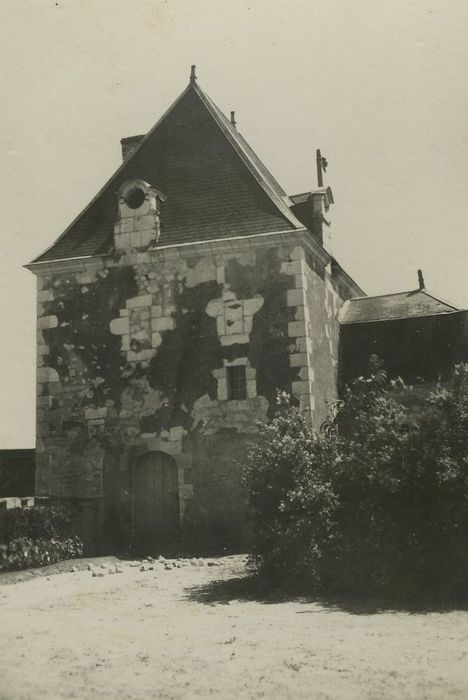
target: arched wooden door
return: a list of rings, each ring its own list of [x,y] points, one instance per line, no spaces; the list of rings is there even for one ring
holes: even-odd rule
[[[141,457],[135,467],[133,477],[133,506],[135,533],[137,540],[141,543],[156,547],[174,539],[177,534],[179,523],[178,471],[176,461],[169,455],[162,452],[149,452]]]

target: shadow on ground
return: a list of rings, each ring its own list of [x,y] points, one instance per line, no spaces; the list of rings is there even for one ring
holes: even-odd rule
[[[250,601],[265,604],[278,604],[290,602],[307,605],[314,604],[320,608],[299,610],[296,614],[306,614],[341,611],[356,615],[368,615],[389,612],[397,612],[413,614],[445,613],[468,610],[468,601],[463,602],[439,601],[417,601],[399,600],[388,598],[369,598],[348,595],[334,596],[312,595],[281,589],[272,590],[264,579],[256,575],[242,575],[222,580],[217,580],[198,586],[189,587],[185,589],[185,595],[187,599],[206,605],[230,604],[232,602],[246,602]]]

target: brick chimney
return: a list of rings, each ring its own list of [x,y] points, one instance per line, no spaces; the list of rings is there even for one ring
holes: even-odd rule
[[[140,144],[146,135],[138,135],[122,138],[120,142],[122,150],[122,159],[124,162],[133,154],[136,149]]]
[[[326,239],[324,227],[328,227],[329,223],[325,216],[329,209],[330,205],[334,202],[331,188],[322,186],[316,190],[298,195],[291,196],[292,205],[291,209],[297,217],[314,235],[319,242],[327,248],[330,246]]]

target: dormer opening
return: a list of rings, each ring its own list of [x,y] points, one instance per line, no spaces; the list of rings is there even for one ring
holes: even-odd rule
[[[143,204],[145,200],[146,196],[144,191],[140,187],[135,187],[130,190],[126,195],[125,199],[127,204],[130,209],[135,210],[140,208]]]

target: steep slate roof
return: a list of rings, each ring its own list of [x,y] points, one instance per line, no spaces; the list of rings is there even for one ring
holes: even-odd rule
[[[460,310],[458,308],[433,296],[424,289],[417,289],[412,291],[391,294],[349,299],[343,306],[340,313],[340,323],[345,324],[373,322],[452,313]]]
[[[304,226],[289,209],[291,203],[283,190],[231,123],[192,79],[182,94],[145,137],[137,149],[119,168],[96,196],[51,247],[33,261],[33,263],[110,253],[113,245],[113,227],[118,214],[116,193],[122,183],[132,179],[143,179],[168,196],[161,209],[161,233],[158,246],[280,231],[303,230]]]

